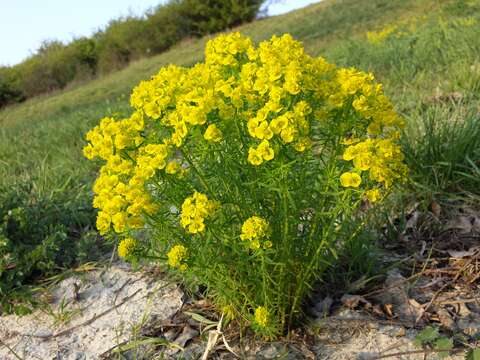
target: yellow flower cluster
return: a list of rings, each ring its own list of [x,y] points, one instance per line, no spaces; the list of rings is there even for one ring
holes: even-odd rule
[[[379,139],[374,139],[370,138],[347,147],[343,155],[343,159],[347,161],[352,161],[355,169],[359,173],[368,172],[370,180],[383,184],[387,188],[391,186],[394,181],[404,179],[407,174],[407,167],[403,162],[404,156],[399,145],[395,143],[393,138]],[[355,173],[346,173],[341,175],[341,182],[343,186],[350,186],[357,187],[360,185],[361,179],[359,175]]]
[[[97,157],[107,161],[102,168],[93,188],[95,195],[93,205],[100,210],[97,216],[97,228],[101,234],[105,234],[112,229],[117,233],[123,233],[130,229],[137,229],[145,226],[142,217],[142,213],[151,213],[155,211],[155,207],[149,196],[145,191],[143,185],[148,176],[151,169],[158,165],[154,163],[146,167],[140,165],[145,163],[146,154],[136,154],[132,152],[131,156],[122,156],[122,152],[127,154],[129,148],[135,148],[143,141],[140,134],[144,126],[143,118],[137,114],[127,119],[116,121],[111,118],[102,119],[99,125],[87,133],[86,138],[90,143],[84,148],[84,155],[90,159]],[[153,154],[153,149],[145,148]]]
[[[358,188],[361,183],[361,178],[358,174],[351,172],[345,172],[347,173],[343,173],[340,177],[340,181],[343,187],[351,187]]]
[[[217,206],[216,202],[208,199],[206,195],[198,192],[194,192],[192,196],[186,198],[182,205],[181,217],[180,222],[183,228],[184,228],[190,233],[195,234],[204,231],[205,227],[204,220],[215,210]]]
[[[365,194],[367,199],[372,203],[374,203],[382,199],[382,195],[379,189],[378,188],[374,188],[376,189],[367,190]]]
[[[182,245],[174,245],[170,250],[167,255],[168,261],[169,266],[180,269],[181,271],[185,271],[188,267],[184,262],[188,257],[188,252],[186,248]]]
[[[459,26],[466,27],[470,27],[476,25],[478,22],[476,18],[472,17],[466,17],[464,18],[460,18],[452,20],[453,24]]]
[[[375,31],[367,32],[367,38],[370,43],[375,44],[379,44],[383,42],[388,36],[396,31],[398,27],[395,25],[387,25],[386,27],[379,31]]]
[[[257,166],[261,164],[265,161],[273,160],[274,156],[274,151],[271,147],[269,142],[267,140],[263,140],[256,148],[252,146],[249,150],[248,155],[248,161],[253,165]]]
[[[345,160],[354,162],[354,173],[369,172],[370,179],[388,186],[405,174],[401,153],[395,141],[402,122],[383,93],[381,86],[374,83],[373,75],[350,69],[338,69],[321,58],[314,58],[306,54],[301,43],[296,41],[289,34],[262,42],[256,48],[250,39],[236,32],[219,36],[207,43],[204,62],[187,69],[172,65],[163,68],[148,81],[142,81],[133,91],[130,102],[135,111],[129,118],[118,120],[107,118],[85,136],[88,142],[83,152],[88,159],[99,158],[105,161],[94,187],[94,206],[98,208],[97,227],[102,235],[108,232],[125,233],[144,227],[144,214],[152,214],[158,209],[151,196],[152,184],[158,184],[159,175],[182,177],[190,168],[183,154],[200,147],[207,149],[215,144],[225,147],[236,142],[241,142],[241,165],[259,166],[267,162],[272,162],[291,150],[301,153],[312,148],[312,128],[336,129],[344,135],[351,134],[358,137],[346,151]],[[213,208],[204,195],[198,194],[186,200],[182,207],[181,223],[191,234],[204,231],[204,218]],[[351,114],[352,107],[356,117],[337,114]],[[357,182],[347,181],[353,187]]]
[[[410,17],[406,19],[402,20],[396,22],[391,24],[387,24],[383,29],[376,31],[370,31],[366,34],[368,42],[374,45],[380,45],[385,42],[388,38],[394,37],[399,38],[415,33],[417,30],[418,26],[425,22],[428,19],[427,16],[419,16],[415,17]]]
[[[242,233],[240,236],[241,240],[249,241],[249,247],[254,250],[259,249],[261,246],[265,249],[270,248],[273,244],[267,239],[270,235],[270,227],[268,221],[260,217],[256,216],[252,216],[245,221],[242,226]]]
[[[254,315],[255,323],[261,327],[266,327],[268,324],[269,317],[269,313],[266,307],[262,306],[256,307]]]
[[[124,258],[126,258],[132,255],[137,248],[138,244],[136,240],[130,237],[123,239],[119,244],[118,249],[118,253],[119,257]]]
[[[347,172],[341,175],[340,180],[343,187],[359,187],[362,182],[361,172],[367,172],[371,181],[382,184],[386,189],[396,181],[400,181],[407,177],[407,168],[403,161],[404,157],[400,146],[397,142],[400,135],[400,129],[404,127],[404,120],[397,115],[391,103],[383,93],[382,86],[373,82],[374,78],[372,74],[363,73],[352,68],[350,69],[339,69],[337,73],[338,90],[328,98],[333,106],[341,106],[350,101],[359,119],[359,123],[353,126],[353,136],[344,140],[343,144],[347,146],[343,155],[344,160],[353,162],[355,172]],[[365,194],[373,202],[377,201],[381,196],[376,192]],[[365,129],[365,125],[367,130],[368,138],[360,133],[358,138],[354,136],[356,131]]]
[[[204,134],[204,136],[205,140],[213,142],[218,142],[222,140],[222,133],[215,124],[212,124],[208,126]]]
[[[134,113],[125,119],[104,118],[86,137],[85,156],[90,159],[99,158],[103,164],[93,188],[95,195],[93,204],[98,210],[97,227],[101,234],[119,233],[119,256],[128,258],[130,254],[157,251],[153,242],[151,248],[141,246],[139,233],[149,231],[155,234],[160,249],[167,248],[166,261],[170,267],[188,272],[213,290],[229,296],[218,301],[219,305],[232,304],[225,312],[238,312],[239,318],[249,318],[260,333],[273,334],[281,330],[276,324],[287,324],[286,317],[297,314],[296,304],[300,304],[309,283],[316,270],[308,264],[320,263],[325,254],[315,251],[315,237],[307,233],[331,222],[337,226],[336,209],[358,206],[358,197],[363,196],[371,202],[379,201],[393,184],[407,175],[398,139],[403,122],[372,75],[352,68],[338,68],[321,58],[314,58],[306,54],[301,43],[294,40],[290,35],[276,36],[255,46],[251,40],[237,32],[218,36],[207,43],[204,61],[188,68],[171,65],[163,68],[149,80],[143,81],[133,90],[130,101]],[[300,234],[295,223],[284,226],[279,212],[293,211],[288,199],[295,199],[298,214],[286,214],[302,223],[304,230]],[[326,210],[313,217],[308,216],[324,192],[332,194],[322,205]],[[273,211],[268,217],[252,216],[241,223],[244,215],[253,209]],[[161,239],[173,239],[181,233],[187,233],[181,244],[166,246]],[[286,283],[294,290],[286,292],[273,288]],[[309,270],[299,278],[292,267]],[[289,252],[297,258],[285,262],[284,253]],[[258,302],[258,284],[262,284],[262,302]],[[329,188],[332,184],[346,187],[339,192]],[[295,294],[300,301],[290,301],[288,294]],[[269,271],[280,265],[285,271]],[[285,201],[276,201],[277,191]],[[246,272],[231,272],[236,266]],[[212,281],[211,270],[219,275]],[[245,294],[235,294],[238,289],[246,290]],[[208,267],[209,261],[219,266]]]

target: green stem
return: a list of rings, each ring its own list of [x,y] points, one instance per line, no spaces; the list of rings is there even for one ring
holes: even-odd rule
[[[211,190],[203,174],[194,164],[192,160],[188,157],[184,151],[181,151],[182,155],[187,161],[189,165],[195,172],[198,176],[200,181],[205,189],[211,197],[212,196],[215,200],[215,195]]]

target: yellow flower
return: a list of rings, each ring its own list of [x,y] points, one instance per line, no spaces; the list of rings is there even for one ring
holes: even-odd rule
[[[271,149],[270,144],[267,140],[263,140],[259,145],[257,148],[257,153],[262,156],[263,160],[268,161],[272,160],[274,157],[274,152],[272,148]]]
[[[86,158],[90,160],[94,158],[95,156],[95,151],[92,145],[90,143],[83,148],[83,153]]]
[[[287,114],[285,114],[273,119],[270,123],[270,127],[274,134],[278,134],[284,129],[288,126],[289,120],[287,119],[289,119]]]
[[[255,317],[255,323],[261,327],[266,327],[268,323],[269,319],[269,313],[265,306],[260,306],[255,309],[254,319]]]
[[[368,153],[363,153],[357,156],[353,159],[353,163],[356,169],[358,169],[364,171],[368,170],[370,168],[371,160],[371,155]]]
[[[368,108],[368,102],[367,98],[363,95],[362,95],[358,97],[353,101],[352,105],[354,108],[356,110],[360,112],[366,111]]]
[[[110,229],[111,221],[111,216],[106,213],[102,211],[100,211],[97,216],[96,225],[97,229],[101,235],[103,235],[107,233]]]
[[[345,187],[352,187],[356,188],[360,185],[361,181],[361,177],[358,174],[350,172],[346,172],[341,175],[340,178],[341,185]]]
[[[181,271],[185,271],[188,267],[184,262],[187,258],[188,257],[188,253],[187,248],[182,245],[174,245],[170,250],[167,255],[168,261],[169,266],[180,269]]]
[[[254,132],[255,136],[259,139],[266,139],[268,140],[272,138],[273,134],[273,133],[269,126],[267,121],[262,121],[256,128]]]
[[[262,164],[263,162],[263,158],[261,154],[255,148],[251,147],[250,149],[249,147],[248,157],[248,161],[253,165],[257,166]]]
[[[177,173],[180,169],[180,165],[178,162],[172,161],[166,165],[165,172],[168,174],[173,174]]]
[[[262,240],[266,240],[262,243],[264,248],[270,248],[273,244],[268,240],[267,240],[270,235],[270,226],[267,220],[257,216],[252,216],[245,221],[242,226],[242,232],[240,236],[241,240],[249,241],[249,247],[254,250],[259,249],[262,245],[260,242]]]
[[[365,194],[368,200],[372,203],[374,203],[381,199],[381,194],[379,189],[370,189],[372,190],[367,190]]]
[[[195,234],[204,231],[205,227],[204,220],[211,215],[218,205],[215,201],[208,200],[207,196],[204,194],[195,192],[192,196],[186,198],[182,205],[182,209],[180,217],[180,224],[190,233]]]
[[[217,127],[215,124],[212,124],[208,126],[204,134],[204,136],[205,140],[213,142],[218,142],[222,140],[222,133]]]
[[[124,258],[131,256],[138,246],[138,244],[136,240],[130,237],[123,239],[119,244],[118,249],[118,253],[119,257]]]
[[[298,140],[294,145],[295,150],[299,151],[297,152],[302,152],[309,148],[311,146],[311,142],[310,139],[306,138],[302,138]]]
[[[294,141],[294,136],[295,138],[296,131],[294,127],[290,125],[291,126],[288,126],[281,131],[280,135],[284,143],[290,143]]]
[[[119,212],[112,216],[112,222],[114,227],[114,231],[117,233],[121,233],[125,231],[127,223],[128,217],[127,213],[121,212]]]

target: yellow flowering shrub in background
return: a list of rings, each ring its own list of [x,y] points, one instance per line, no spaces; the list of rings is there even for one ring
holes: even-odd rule
[[[428,16],[421,16],[417,17],[410,17],[406,19],[400,20],[392,24],[388,24],[380,30],[374,31],[368,31],[366,35],[368,42],[374,45],[378,45],[379,46],[383,44],[390,38],[401,38],[413,34],[417,31],[418,26],[426,22]]]
[[[97,226],[99,233],[120,238],[119,254],[126,258],[132,248],[139,257],[155,258],[191,281],[205,285],[219,309],[228,309],[228,316],[250,324],[261,334],[272,337],[289,328],[301,314],[301,302],[309,293],[312,282],[321,277],[329,260],[345,240],[354,236],[342,226],[358,216],[361,201],[379,202],[394,184],[405,179],[407,172],[397,140],[403,121],[397,114],[372,75],[353,69],[338,68],[321,58],[314,58],[305,53],[302,44],[287,34],[256,45],[238,32],[219,36],[207,43],[204,62],[188,68],[171,65],[163,68],[148,81],[143,81],[134,89],[131,97],[132,115],[125,119],[106,118],[85,136],[89,144],[83,149],[87,159],[99,158],[104,162],[94,186],[94,206],[98,209]]]

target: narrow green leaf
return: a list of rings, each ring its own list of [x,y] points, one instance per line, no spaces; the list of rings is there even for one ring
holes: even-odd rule
[[[470,350],[466,357],[466,360],[480,360],[480,348],[476,348],[478,349],[474,349]]]
[[[144,345],[160,345],[178,349],[183,351],[184,349],[182,347],[175,343],[161,338],[147,338],[143,339],[129,342],[126,344],[120,346],[113,351],[116,352],[123,352],[137,348]]]
[[[185,311],[184,313],[188,315],[194,320],[200,323],[206,324],[209,325],[216,325],[218,322],[210,320],[197,313]]]

